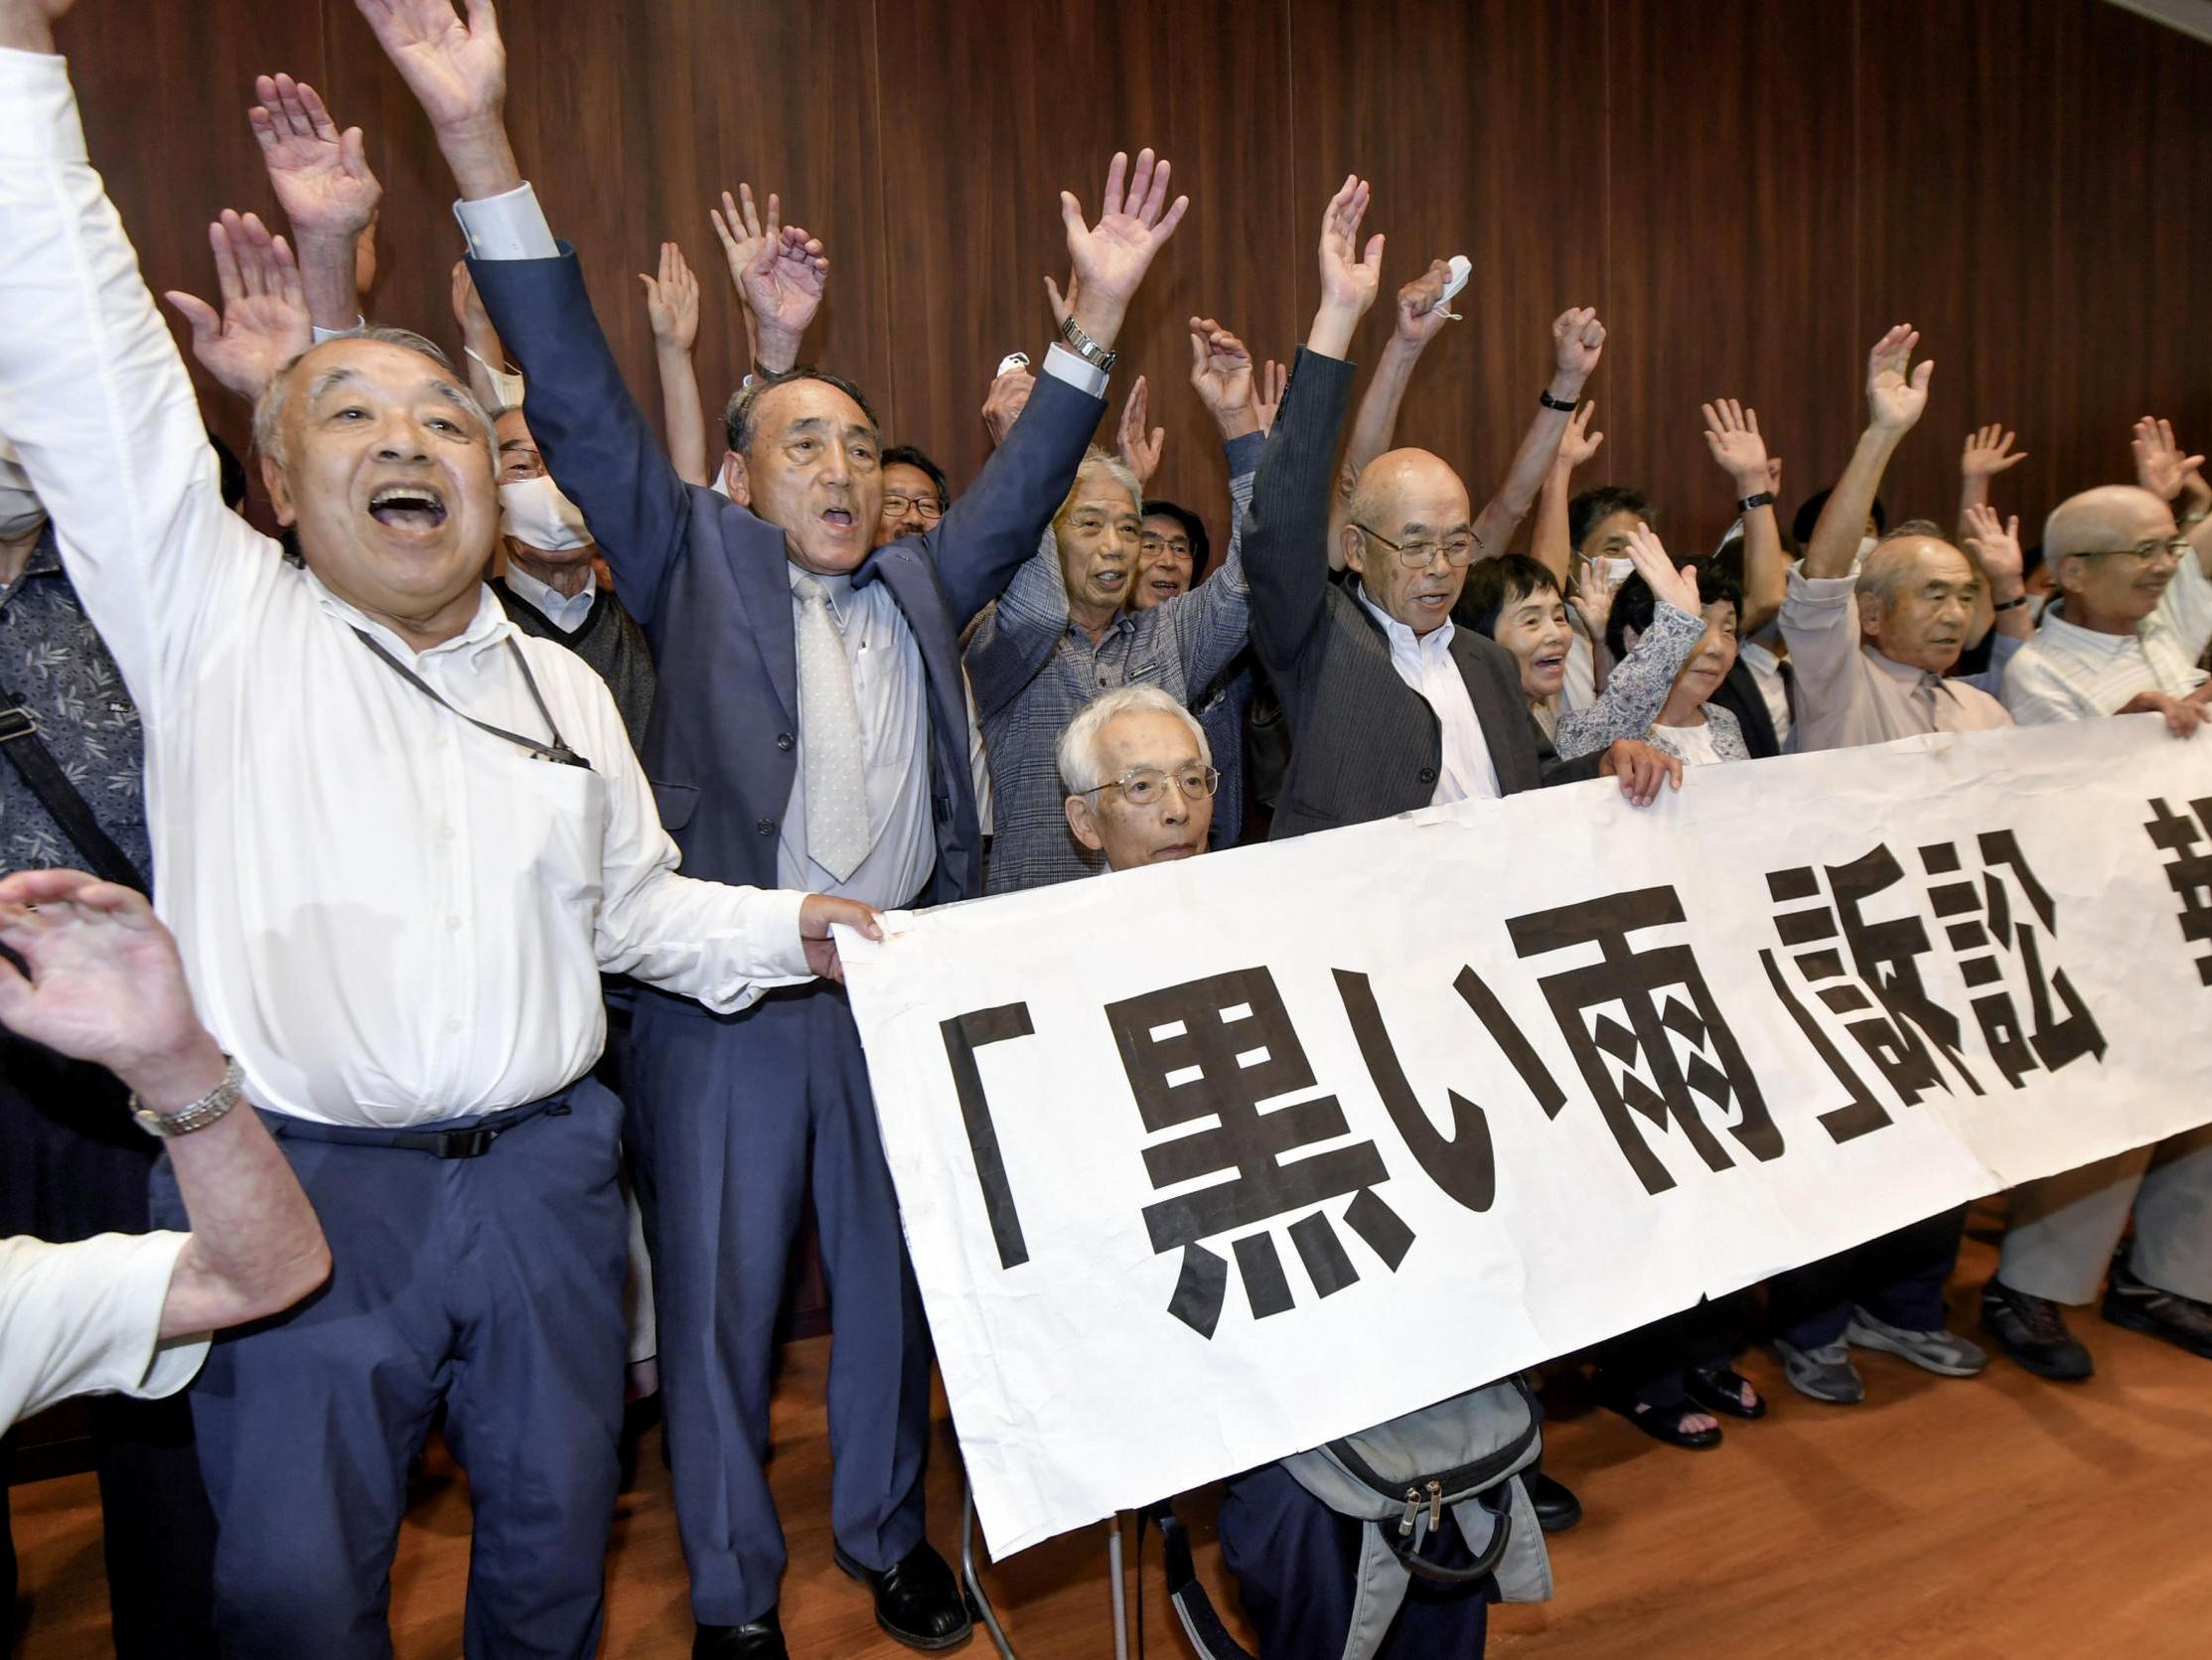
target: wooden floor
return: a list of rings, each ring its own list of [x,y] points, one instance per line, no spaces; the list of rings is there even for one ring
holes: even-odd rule
[[[1985,1656],[2009,1660],[2212,1656],[2212,1365],[2082,1314],[2074,1323],[2100,1364],[2087,1386],[2043,1384],[2000,1360],[1979,1381],[1940,1381],[1880,1354],[1860,1358],[1871,1398],[1858,1409],[1825,1408],[1790,1394],[1763,1353],[1745,1367],[1776,1404],[1767,1421],[1729,1430],[1724,1446],[1697,1454],[1663,1446],[1557,1391],[1547,1463],[1581,1493],[1588,1520],[1551,1544],[1559,1597],[1548,1605],[1495,1610],[1491,1653],[1504,1655],[1661,1657]],[[867,1597],[831,1566],[822,1386],[827,1340],[795,1345],[777,1396],[775,1483],[793,1539],[783,1615],[795,1655],[854,1660],[907,1655],[875,1630]],[[76,1660],[105,1653],[104,1591],[91,1480],[81,1476],[17,1488],[13,1500],[26,1593],[34,1599],[24,1660]],[[624,1496],[614,1535],[606,1656],[621,1660],[687,1656],[690,1626],[667,1487],[653,1437],[639,1490]],[[1052,1542],[984,1574],[1010,1639],[1024,1659],[1110,1654],[1104,1529]],[[465,1483],[440,1460],[407,1522],[394,1574],[397,1651],[403,1660],[457,1655],[468,1534]],[[1160,1594],[1155,1540],[1148,1540],[1141,1580],[1145,1649],[1152,1657],[1189,1654]],[[953,1557],[959,1495],[943,1412],[931,1476],[932,1538]],[[1978,1225],[1952,1292],[1955,1324],[1971,1331],[1976,1290],[1994,1263],[1987,1229]],[[1210,1544],[1211,1499],[1185,1501],[1218,1601],[1236,1619]],[[979,1633],[970,1660],[990,1653]]]

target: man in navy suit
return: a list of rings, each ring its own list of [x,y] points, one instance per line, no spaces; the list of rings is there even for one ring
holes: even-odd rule
[[[464,26],[447,0],[358,0],[429,116],[456,179],[477,289],[527,384],[531,424],[553,476],[580,508],[653,647],[662,680],[643,755],[688,874],[773,883],[782,871],[888,909],[973,897],[982,874],[957,636],[1033,552],[1096,428],[1124,309],[1188,204],[1168,201],[1168,163],[1114,156],[1098,224],[1061,195],[1078,296],[1026,412],[970,490],[932,529],[873,548],[883,490],[877,420],[856,387],[830,375],[771,362],[731,400],[724,496],[680,482],[623,384],[571,254],[557,247],[503,129],[504,54],[489,5],[473,0]],[[922,1473],[929,1406],[927,1341],[854,1025],[841,994],[773,994],[732,1020],[654,995],[637,1013],[633,1122],[650,1169],[666,1421],[700,1657],[784,1655],[776,1608],[784,1546],[766,1476],[773,1331],[791,1246],[811,1184],[836,1325],[827,1403],[835,1465],[829,1501],[840,1567],[871,1585],[881,1626],[917,1648],[954,1647],[970,1633],[958,1582],[924,1537]],[[802,303],[826,265],[803,232],[786,231],[778,255]],[[793,316],[762,316],[763,333],[797,348]]]

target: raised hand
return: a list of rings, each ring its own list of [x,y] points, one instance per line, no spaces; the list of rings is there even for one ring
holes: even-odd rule
[[[1261,432],[1270,432],[1287,385],[1288,367],[1273,360],[1268,360],[1255,377],[1252,406]]]
[[[1894,325],[1873,347],[1868,356],[1866,384],[1871,426],[1899,436],[1916,424],[1925,410],[1934,361],[1924,360],[1907,374],[1912,353],[1921,338],[1909,325]]]
[[[466,21],[456,13],[453,0],[357,0],[357,4],[384,51],[434,126],[443,129],[466,127],[501,118],[506,88],[506,55],[491,0],[465,0]]]
[[[650,323],[658,348],[689,354],[695,344],[699,320],[699,291],[697,281],[678,244],[666,240],[662,244],[658,278],[641,272],[640,279],[646,289]]]
[[[1164,445],[1164,428],[1152,428],[1147,440],[1148,392],[1145,377],[1140,375],[1127,395],[1118,428],[1117,441],[1120,457],[1136,477],[1141,495],[1157,468]]]
[[[1424,347],[1440,333],[1452,316],[1443,304],[1443,292],[1450,279],[1450,268],[1447,260],[1435,259],[1421,277],[1401,287],[1398,295],[1394,338],[1415,348]]]
[[[2146,416],[2135,423],[2132,445],[2138,482],[2142,488],[2171,503],[2198,474],[2206,461],[2203,455],[2187,455],[2176,445],[2169,421]]]
[[[980,414],[994,448],[1002,444],[1008,432],[1025,407],[1035,386],[1035,376],[1026,367],[1016,367],[995,377],[988,390]]]
[[[1591,399],[1579,405],[1569,418],[1556,453],[1554,465],[1570,472],[1584,465],[1596,455],[1604,440],[1604,433],[1588,431],[1596,406],[1596,399]]]
[[[1733,480],[1739,499],[1770,490],[1769,461],[1754,410],[1744,408],[1737,400],[1723,398],[1700,405],[1705,424],[1704,437],[1713,459]]]
[[[1553,394],[1563,399],[1574,397],[1598,366],[1607,333],[1594,308],[1569,308],[1558,316],[1551,325],[1555,371]]]
[[[278,200],[296,236],[355,237],[367,228],[382,196],[381,187],[368,164],[361,127],[340,131],[314,87],[281,74],[256,77],[257,103],[247,114]]]
[[[1250,353],[1235,335],[1213,319],[1190,318],[1192,359],[1191,383],[1226,439],[1264,429],[1254,406],[1253,366]]]
[[[2003,521],[1987,504],[1975,504],[1966,510],[1965,517],[1969,531],[1966,544],[1976,555],[1993,590],[2017,591],[2023,572],[2023,554],[2018,538],[2018,516]]]
[[[1588,638],[1595,643],[1603,641],[1619,582],[1602,563],[1592,558],[1584,563],[1569,602],[1583,623]]]
[[[270,233],[257,216],[224,210],[209,230],[217,268],[221,311],[188,292],[172,291],[164,296],[191,326],[194,356],[219,382],[250,403],[257,399],[276,374],[312,345],[312,328],[296,263],[284,237]]]
[[[1186,196],[1167,199],[1172,164],[1148,148],[1140,151],[1132,168],[1125,153],[1115,152],[1107,170],[1098,223],[1087,226],[1081,202],[1063,190],[1060,201],[1073,273],[1067,299],[1075,325],[1101,346],[1109,346],[1118,333],[1126,308],[1158,252],[1172,234],[1190,206]]]
[[[1968,434],[1965,440],[1960,468],[1963,479],[1986,479],[2009,469],[2025,459],[2028,452],[2012,450],[2016,435],[1998,423],[1990,423]]]
[[[748,184],[741,183],[737,200],[724,191],[721,209],[709,212],[742,304],[758,325],[761,368],[783,370],[796,363],[799,343],[817,312],[825,289],[829,264],[822,242],[799,226],[782,225],[780,199],[772,192],[763,221]]]
[[[1675,566],[1659,538],[1646,524],[1640,522],[1627,540],[1626,553],[1638,573],[1643,576],[1657,600],[1669,604],[1693,617],[1702,616],[1696,565]]]
[[[1379,292],[1385,236],[1379,232],[1370,238],[1362,251],[1358,240],[1360,227],[1371,202],[1371,185],[1355,176],[1348,176],[1325,210],[1319,244],[1319,260],[1323,308],[1350,312],[1355,320],[1373,305]]]

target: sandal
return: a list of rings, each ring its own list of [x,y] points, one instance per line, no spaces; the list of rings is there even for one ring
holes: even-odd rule
[[[1728,1366],[1720,1366],[1686,1369],[1684,1376],[1685,1393],[1690,1400],[1708,1413],[1750,1421],[1761,1419],[1767,1414],[1767,1404],[1745,1378]],[[1751,1404],[1746,1406],[1744,1398],[1748,1393]]]
[[[1691,1399],[1660,1405],[1615,1399],[1601,1402],[1607,1409],[1617,1413],[1648,1435],[1669,1444],[1689,1449],[1705,1449],[1719,1444],[1723,1434],[1718,1427],[1693,1432],[1682,1428],[1683,1420],[1707,1410]]]

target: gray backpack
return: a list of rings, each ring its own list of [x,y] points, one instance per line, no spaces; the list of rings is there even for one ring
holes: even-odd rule
[[[1542,1437],[1533,1398],[1519,1378],[1480,1388],[1282,1461],[1282,1468],[1329,1508],[1363,1523],[1354,1611],[1342,1660],[1369,1660],[1378,1652],[1414,1577],[1445,1585],[1469,1585],[1495,1575],[1502,1601],[1538,1601],[1552,1594],[1548,1561],[1532,1502],[1518,1474],[1537,1461]],[[1253,1660],[1223,1626],[1194,1571],[1187,1535],[1164,1503],[1150,1512],[1164,1536],[1170,1596],[1195,1647],[1210,1660]],[[1444,1568],[1426,1555],[1448,1511],[1477,1559],[1466,1568]]]

